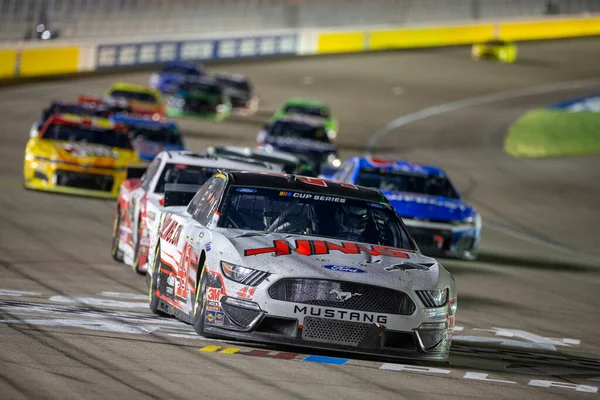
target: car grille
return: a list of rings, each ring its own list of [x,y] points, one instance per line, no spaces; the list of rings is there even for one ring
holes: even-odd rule
[[[304,321],[302,332],[302,339],[308,341],[332,343],[357,347],[364,339],[372,325],[371,324],[333,320],[311,317],[306,317]]]
[[[251,310],[234,306],[226,303],[222,301],[222,307],[225,312],[232,322],[242,327],[247,327],[259,316],[260,312],[255,310]]]
[[[107,175],[95,174],[58,170],[55,172],[56,184],[57,186],[61,186],[100,191],[111,192],[113,187],[114,181],[113,176]]]
[[[325,307],[380,313],[406,315],[412,315],[415,310],[415,305],[408,295],[403,292],[375,286],[339,281],[308,279],[289,279],[281,279],[269,288],[269,296],[276,300],[307,304]]]

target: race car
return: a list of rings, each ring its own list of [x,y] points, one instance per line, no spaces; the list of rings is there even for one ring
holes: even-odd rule
[[[158,90],[143,86],[124,82],[117,82],[110,86],[105,95],[113,99],[123,99],[128,101],[131,106],[138,113],[149,116],[152,119],[157,121],[162,119],[164,116],[164,105],[162,101],[161,94]]]
[[[512,63],[516,61],[518,52],[517,47],[513,42],[497,39],[491,40],[484,43],[477,44],[473,44],[471,52],[473,60],[488,59],[496,60],[505,63]]]
[[[457,307],[457,295],[454,278],[436,260],[422,255],[390,203],[378,190],[300,176],[266,173],[231,172],[216,174],[205,183],[188,203],[188,195],[178,202],[177,192],[167,189],[166,200],[152,227],[148,262],[149,306],[153,313],[173,316],[192,325],[200,336],[293,345],[370,354],[442,361],[448,358]]]
[[[207,152],[211,154],[229,157],[233,156],[276,164],[282,164],[284,173],[308,176],[316,176],[309,160],[305,156],[292,154],[275,150],[269,151],[259,148],[240,147],[228,146],[211,146],[207,148]]]
[[[470,205],[463,200],[444,171],[434,166],[424,166],[406,161],[367,157],[352,157],[345,161],[337,172],[327,177],[337,181],[380,189],[402,218],[423,253],[436,257],[447,257],[473,260],[477,258],[482,222],[480,214]]]
[[[224,90],[213,77],[201,77],[196,80],[183,83],[177,92],[167,97],[167,116],[191,116],[211,119],[219,121],[227,118],[231,113],[231,103],[229,97],[225,94]]]
[[[120,185],[116,207],[111,252],[114,259],[130,266],[138,273],[144,274],[146,270],[146,265],[148,241],[148,223],[153,220],[156,214],[156,206],[164,201],[164,192],[166,184],[193,184],[199,187],[218,170],[248,170],[272,172],[281,172],[281,167],[267,163],[251,161],[235,160],[224,157],[186,151],[164,151],[159,153],[145,171],[141,175],[139,168],[130,168],[130,179],[126,180]],[[151,204],[148,200],[155,200],[155,205]]]
[[[187,150],[179,129],[176,123],[172,122],[159,122],[146,119],[127,116],[113,116],[112,120],[126,126],[129,130],[133,146],[142,161],[152,161],[157,154],[164,150]]]
[[[158,90],[164,94],[170,94],[178,91],[180,85],[190,79],[194,80],[201,76],[206,75],[206,71],[202,65],[191,62],[186,62],[174,61],[166,63],[160,71],[154,73],[150,76],[149,83],[150,87]]]
[[[224,91],[224,94],[229,97],[232,108],[232,114],[247,116],[253,115],[258,111],[260,100],[258,96],[254,93],[254,89],[248,78],[240,74],[220,73],[215,76],[216,81],[220,84]]]
[[[290,116],[297,115],[314,117],[314,118],[322,120],[329,138],[335,140],[339,131],[339,125],[337,120],[333,118],[329,106],[324,103],[314,100],[299,98],[290,98],[284,102],[284,103],[276,113],[272,116],[271,121],[274,122],[286,116]]]
[[[110,107],[103,105],[92,107],[85,106],[81,104],[65,102],[53,101],[49,106],[43,109],[40,118],[35,122],[33,124],[30,131],[30,136],[35,136],[37,133],[43,126],[50,116],[54,115],[67,114],[92,117],[107,118],[113,114],[113,111]]]
[[[25,150],[24,173],[24,187],[30,189],[106,198],[116,198],[120,183],[126,178],[126,169],[129,164],[141,162],[132,147],[126,127],[106,119],[92,118],[66,114],[50,116],[41,129],[32,133]]]
[[[337,151],[337,147],[328,136],[326,128],[323,124],[322,120],[311,117],[294,115],[283,117],[265,126],[263,130],[257,135],[257,146],[265,149],[268,151],[277,150],[298,155],[304,156],[310,160],[311,166],[315,174],[327,173],[340,166],[341,162],[338,158]]]

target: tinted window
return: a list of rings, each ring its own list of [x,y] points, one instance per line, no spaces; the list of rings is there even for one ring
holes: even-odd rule
[[[154,95],[150,93],[119,90],[115,90],[110,93],[111,97],[124,98],[129,100],[133,100],[146,102],[157,103],[158,99]]]
[[[166,184],[189,184],[202,185],[217,171],[212,168],[182,164],[169,163],[164,168],[155,189],[155,193],[162,193]]]
[[[459,196],[448,179],[445,176],[408,173],[403,171],[391,171],[383,169],[373,168],[361,168],[358,175],[356,185],[371,187],[386,191],[395,191],[415,193],[434,196],[438,196],[450,198],[459,198]]]
[[[304,192],[286,192],[275,189],[255,188],[242,188],[234,186],[229,188],[225,203],[219,223],[222,227],[247,231],[274,232],[316,236],[401,248],[413,249],[412,244],[399,218],[392,209],[379,203],[371,203],[358,199],[313,194]]]
[[[45,109],[42,114],[42,121],[46,121],[49,116],[59,114],[72,114],[81,116],[102,117],[106,117],[110,115],[109,110],[100,108],[91,108],[85,107],[78,105],[61,104],[51,106]]]
[[[198,201],[195,211],[192,215],[194,219],[203,225],[207,225],[212,218],[219,204],[220,199],[226,183],[224,179],[215,177],[211,182],[206,185],[206,190]]]
[[[181,137],[175,130],[167,128],[138,127],[137,127],[131,127],[130,133],[132,140],[140,140],[149,141],[173,145],[182,145]]]
[[[290,114],[298,114],[314,116],[324,118],[329,118],[330,116],[329,110],[325,108],[299,105],[289,105],[285,107],[284,112]]]
[[[292,138],[313,140],[326,143],[331,143],[323,126],[313,126],[313,125],[296,122],[284,121],[277,121],[272,126],[269,132],[270,136],[286,138]]]
[[[126,149],[132,149],[128,134],[124,132],[104,129],[88,126],[65,125],[59,124],[51,124],[43,135],[43,139],[58,140],[74,142],[78,142],[91,143]]]

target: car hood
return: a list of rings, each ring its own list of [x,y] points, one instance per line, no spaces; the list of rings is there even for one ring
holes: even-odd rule
[[[410,218],[427,219],[441,221],[465,220],[476,212],[471,206],[459,199],[455,199],[404,192],[381,191],[395,208],[398,214],[402,217]]]
[[[225,261],[281,276],[290,277],[326,279],[335,279],[373,284],[390,287],[404,286],[414,289],[436,287],[440,274],[449,275],[447,271],[433,259],[412,251],[388,248],[378,251],[373,250],[372,245],[319,237],[275,233],[267,234],[255,232],[217,228],[218,235],[225,243],[214,244],[212,248],[220,252],[218,257]],[[346,252],[331,247],[327,254],[311,254],[315,241],[319,243],[325,241],[338,246],[345,246]]]
[[[39,140],[34,147],[35,154],[58,162],[71,163],[86,167],[111,168],[125,168],[129,163],[139,161],[134,151],[130,150],[101,145],[97,144],[65,141]]]

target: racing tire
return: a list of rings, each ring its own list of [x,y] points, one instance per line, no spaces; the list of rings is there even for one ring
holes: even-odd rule
[[[139,264],[140,246],[142,230],[141,227],[141,215],[138,221],[138,229],[136,245],[134,251],[134,261],[132,267],[133,271],[138,274],[144,276],[142,275],[146,275],[146,272],[140,270],[139,268]]]
[[[117,209],[113,226],[112,239],[111,254],[113,259],[118,262],[123,262],[123,253],[119,250],[120,234],[121,214],[119,206]]]
[[[160,245],[157,245],[155,255],[154,262],[154,266],[152,274],[148,274],[149,284],[149,295],[148,293],[149,301],[149,306],[152,313],[161,316],[166,316],[168,315],[159,309],[160,299],[156,296],[156,292],[158,288],[158,280],[161,261],[160,260]]]
[[[204,299],[206,290],[207,278],[205,272],[205,263],[202,269],[201,275],[197,286],[195,298],[192,309],[193,309],[192,324],[195,330],[198,335],[207,338],[214,338],[217,336],[210,334],[204,332],[205,311],[206,305]]]

